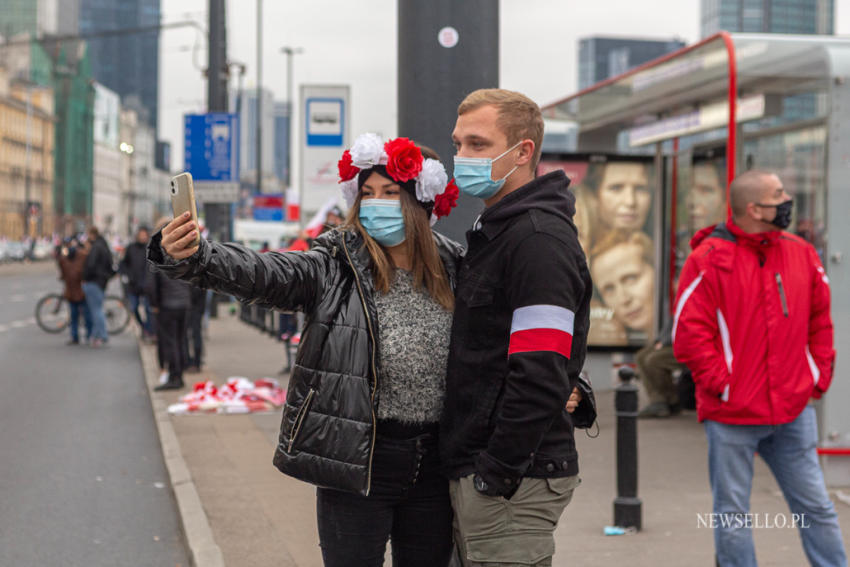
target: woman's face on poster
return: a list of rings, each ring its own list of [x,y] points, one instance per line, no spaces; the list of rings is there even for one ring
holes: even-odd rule
[[[653,324],[653,295],[655,275],[655,269],[644,260],[642,246],[634,243],[623,243],[595,256],[591,265],[591,270],[594,282],[605,304],[613,310],[614,317],[628,328],[650,332]]]
[[[635,230],[640,230],[645,224],[651,204],[651,191],[647,167],[639,163],[622,163],[612,162],[607,164],[597,191],[597,197],[599,209],[598,213],[600,221],[612,229]]]
[[[717,170],[713,164],[698,164],[693,167],[693,184],[686,197],[686,204],[688,215],[689,228],[694,232],[708,226],[723,222],[725,215],[725,191],[718,174]]]

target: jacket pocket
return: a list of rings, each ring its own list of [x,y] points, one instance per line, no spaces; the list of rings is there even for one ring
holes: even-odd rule
[[[475,287],[466,294],[464,298],[468,311],[467,324],[467,337],[466,344],[473,350],[485,349],[492,345],[494,328],[497,322],[494,308],[496,299],[496,288],[482,283],[478,283]]]
[[[304,421],[309,411],[312,400],[315,394],[315,390],[310,388],[295,417],[294,423],[287,448],[287,453],[292,453]]]

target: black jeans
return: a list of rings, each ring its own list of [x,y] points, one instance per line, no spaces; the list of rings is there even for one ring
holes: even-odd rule
[[[161,308],[158,315],[158,344],[161,357],[161,364],[168,364],[169,382],[182,382],[182,376],[186,363],[187,355],[185,351],[187,327],[187,309],[169,309]]]
[[[202,367],[203,345],[203,339],[202,328],[205,305],[191,307],[188,311],[187,332],[187,345],[186,350],[188,358],[188,366]]]
[[[440,474],[436,431],[405,438],[388,437],[383,433],[380,421],[373,459],[371,490],[368,496],[322,488],[317,489],[317,506],[319,537],[325,567],[377,567],[383,565],[387,539],[392,538],[393,567],[444,567],[448,564],[452,551],[452,513],[447,480]]]

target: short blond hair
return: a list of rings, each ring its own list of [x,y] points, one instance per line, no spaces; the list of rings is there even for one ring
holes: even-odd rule
[[[502,89],[479,89],[469,94],[461,103],[458,108],[458,116],[488,105],[494,105],[498,110],[497,127],[506,135],[509,146],[526,139],[532,140],[535,146],[531,165],[534,172],[540,159],[544,128],[543,118],[539,106],[528,97],[518,92]]]

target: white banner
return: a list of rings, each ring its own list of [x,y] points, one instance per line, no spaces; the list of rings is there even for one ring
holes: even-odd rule
[[[300,160],[300,198],[301,220],[308,218],[317,212],[332,198],[340,199],[341,194],[338,182],[337,164],[343,152],[349,146],[350,128],[350,89],[347,85],[335,86],[301,85],[300,94],[300,141],[301,145]]]

